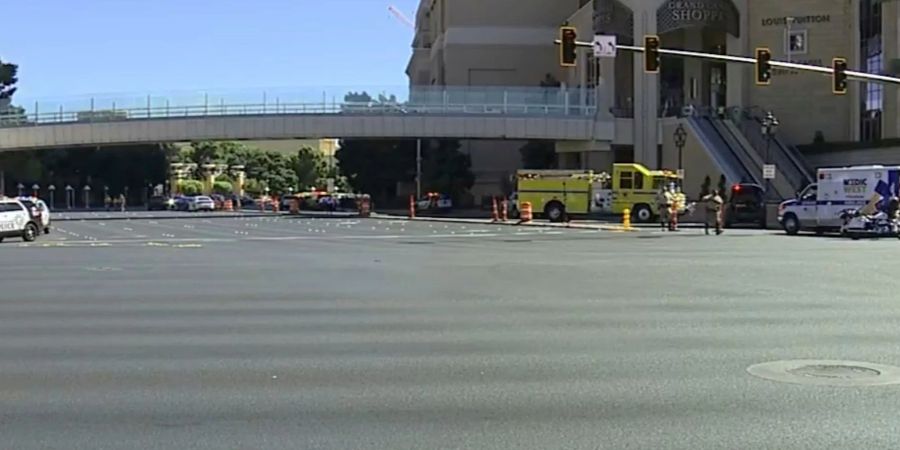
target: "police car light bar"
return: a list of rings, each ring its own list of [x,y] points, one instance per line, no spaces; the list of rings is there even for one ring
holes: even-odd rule
[[[672,49],[667,49],[661,48],[657,51],[661,54],[721,61],[748,64],[755,64],[757,59],[742,56],[718,54]],[[832,67],[819,66],[813,65],[795,63],[783,61],[771,60],[769,64],[773,67],[810,71],[828,75],[833,75],[834,71]],[[900,85],[900,78],[864,72],[847,70],[845,73],[849,79],[880,82]],[[615,49],[643,53],[645,47],[618,44]],[[591,42],[576,41],[576,47],[594,47]],[[559,40],[554,41],[559,44]]]

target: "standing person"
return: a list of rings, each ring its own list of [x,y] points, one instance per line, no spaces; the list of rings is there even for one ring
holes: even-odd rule
[[[126,198],[124,194],[120,194],[118,200],[121,212],[125,212],[126,206]]]
[[[703,201],[706,213],[705,224],[704,230],[706,235],[710,235],[710,227],[714,226],[716,235],[720,235],[723,231],[722,224],[723,223],[722,216],[724,202],[720,194],[718,188],[711,193],[703,197],[702,201]]]
[[[656,199],[657,212],[659,217],[661,228],[663,231],[667,230],[669,219],[671,197],[664,186],[658,191],[655,201]]]
[[[678,215],[681,208],[681,198],[678,193],[675,183],[671,183],[668,190],[668,195],[670,199],[669,226],[669,231],[678,231]]]

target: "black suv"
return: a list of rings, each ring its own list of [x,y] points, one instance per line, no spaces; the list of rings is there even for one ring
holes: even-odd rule
[[[738,224],[745,225],[749,224],[756,225],[762,228],[766,228],[766,219],[765,192],[763,187],[757,184],[751,183],[741,183],[733,186],[725,204],[725,223],[726,227],[731,227]]]

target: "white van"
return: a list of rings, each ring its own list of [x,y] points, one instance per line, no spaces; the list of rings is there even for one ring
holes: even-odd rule
[[[0,242],[9,237],[20,237],[27,242],[31,242],[35,240],[40,233],[40,226],[32,215],[22,203],[15,199],[0,197]]]
[[[900,166],[858,166],[854,167],[818,169],[817,183],[812,184],[799,193],[797,198],[780,203],[778,211],[778,219],[787,233],[793,235],[801,231],[810,230],[819,233],[829,231],[839,231],[842,224],[841,213],[847,210],[855,210],[863,207],[871,202],[878,202],[878,207],[883,209],[887,202],[883,200],[900,193]]]

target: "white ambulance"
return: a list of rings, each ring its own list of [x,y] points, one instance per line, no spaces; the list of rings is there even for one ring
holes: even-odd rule
[[[779,205],[778,218],[787,234],[793,235],[803,231],[814,231],[818,233],[830,231],[839,231],[843,225],[842,212],[862,208],[871,203],[881,210],[887,207],[887,200],[893,195],[897,195],[900,188],[900,166],[856,166],[841,168],[827,168],[819,169],[817,175],[817,183],[812,184],[799,193],[796,199],[785,201]]]

